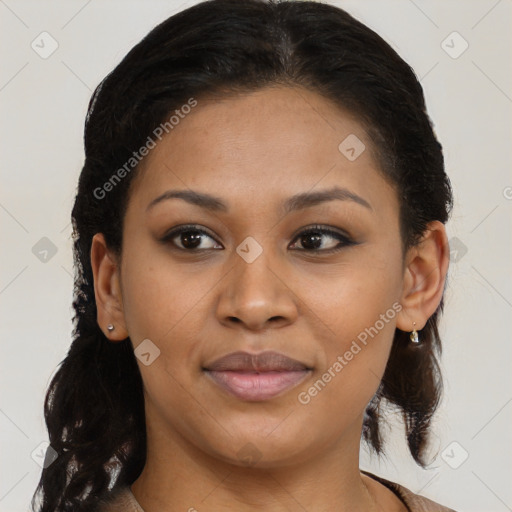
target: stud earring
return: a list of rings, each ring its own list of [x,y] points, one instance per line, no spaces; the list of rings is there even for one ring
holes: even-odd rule
[[[419,338],[419,336],[417,330],[414,328],[416,324],[417,323],[413,322],[413,330],[410,334],[410,339],[412,343],[418,344],[420,343]]]
[[[107,329],[110,333],[111,332],[115,329],[115,326],[114,325],[110,323],[111,324],[108,324]]]

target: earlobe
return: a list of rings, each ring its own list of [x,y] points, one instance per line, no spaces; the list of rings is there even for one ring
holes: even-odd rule
[[[439,220],[429,223],[423,236],[418,244],[410,248],[406,256],[406,263],[401,301],[402,309],[397,318],[397,327],[401,330],[406,331],[419,330],[423,328],[430,317],[434,314],[440,303],[443,295],[449,261],[449,249],[445,226]]]
[[[119,276],[119,269],[116,260],[107,247],[103,233],[96,233],[92,239],[91,254],[91,262],[94,279],[94,285],[95,299],[97,307],[97,320],[100,328],[108,339],[113,342],[125,340],[128,336],[124,315]]]

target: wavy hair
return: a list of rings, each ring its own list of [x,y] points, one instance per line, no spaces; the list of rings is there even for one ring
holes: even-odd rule
[[[146,435],[143,384],[130,339],[111,344],[98,326],[90,253],[93,235],[102,232],[110,249],[121,255],[123,222],[137,166],[102,199],[95,192],[141,147],[155,128],[191,98],[253,91],[274,84],[303,87],[318,93],[357,116],[373,140],[382,173],[395,186],[400,200],[400,228],[404,250],[419,242],[430,220],[447,221],[452,205],[451,186],[444,169],[443,153],[426,110],[422,87],[410,66],[376,33],[344,11],[328,4],[307,1],[211,0],[193,6],[165,20],[136,45],[96,89],[89,104],[84,133],[85,159],[72,212],[74,268],[74,338],[46,393],[44,412],[51,447],[57,452],[57,459],[43,470],[31,506],[39,512],[63,512],[92,510],[99,501],[121,486],[132,484],[142,471],[146,458]],[[415,461],[424,467],[432,417],[440,401],[442,382],[438,361],[442,349],[437,325],[443,301],[421,332],[422,343],[417,347],[409,342],[408,334],[397,329],[383,379],[365,414],[362,436],[378,455],[383,452],[383,407],[397,407],[403,418],[408,446]]]

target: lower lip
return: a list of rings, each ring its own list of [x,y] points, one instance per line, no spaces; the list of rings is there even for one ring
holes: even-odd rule
[[[258,373],[253,373],[237,371],[206,371],[216,384],[233,395],[240,399],[250,401],[261,401],[270,399],[298,385],[310,373],[310,369],[300,371],[273,371]]]

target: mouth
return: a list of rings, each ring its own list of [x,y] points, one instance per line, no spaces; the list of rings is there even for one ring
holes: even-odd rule
[[[311,373],[312,369],[305,364],[276,352],[268,351],[258,354],[250,354],[246,352],[235,352],[221,358],[203,367],[203,371],[221,389],[242,400],[249,401],[261,401],[268,400],[282,394],[296,386],[301,382]]]

